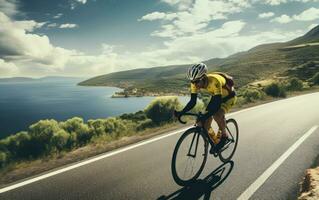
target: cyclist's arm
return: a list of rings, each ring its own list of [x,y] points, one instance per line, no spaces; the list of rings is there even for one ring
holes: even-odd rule
[[[204,121],[206,120],[213,115],[221,108],[222,100],[222,96],[220,95],[216,95],[212,96],[208,105],[206,109],[208,112],[204,114],[202,118],[200,119]]]
[[[188,112],[190,110],[196,105],[197,97],[197,93],[191,93],[191,98],[190,100],[181,112],[184,113]]]
[[[213,85],[214,95],[215,96],[212,96],[210,101],[206,109],[208,112],[204,114],[201,120],[206,120],[213,115],[221,108],[222,100],[222,82],[218,79],[214,79]]]

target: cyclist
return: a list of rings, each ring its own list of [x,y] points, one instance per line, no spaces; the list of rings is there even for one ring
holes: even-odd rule
[[[233,85],[233,81],[231,77],[226,74],[218,72],[214,73],[207,73],[208,71],[207,67],[204,63],[200,63],[194,65],[190,67],[187,73],[187,77],[191,83],[191,99],[187,104],[182,111],[175,111],[174,114],[177,118],[190,110],[196,105],[197,95],[200,89],[205,89],[212,95],[209,103],[206,109],[207,112],[198,120],[197,125],[202,126],[208,131],[210,137],[213,141],[214,133],[211,125],[213,118],[217,122],[219,129],[217,136],[217,142],[215,139],[216,147],[210,149],[210,153],[218,152],[228,141],[228,137],[227,133],[225,129],[226,125],[225,117],[225,113],[229,112],[236,102],[237,98]]]

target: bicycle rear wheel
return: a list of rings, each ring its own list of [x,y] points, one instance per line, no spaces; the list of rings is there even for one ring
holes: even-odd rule
[[[237,122],[233,119],[230,119],[226,120],[226,131],[229,137],[230,141],[228,141],[224,147],[223,147],[219,153],[219,157],[222,162],[228,162],[233,156],[235,152],[237,147],[239,134]]]
[[[175,181],[178,185],[184,186],[189,184],[198,178],[204,167],[207,159],[208,147],[208,142],[200,131],[199,133],[197,128],[190,128],[181,136],[176,145],[173,154],[171,166],[172,174]]]

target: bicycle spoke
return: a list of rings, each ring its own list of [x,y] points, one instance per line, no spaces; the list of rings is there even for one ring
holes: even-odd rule
[[[177,144],[174,151],[172,163],[172,171],[174,180],[179,184],[183,185],[190,181],[197,178],[200,174],[205,164],[207,156],[207,142],[204,137],[193,128],[188,133],[187,131],[182,135]]]

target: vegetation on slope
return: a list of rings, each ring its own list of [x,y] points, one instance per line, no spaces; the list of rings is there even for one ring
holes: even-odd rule
[[[233,76],[236,81],[236,87],[239,88],[257,80],[267,79],[271,77],[281,76],[288,71],[297,67],[311,62],[315,63],[319,61],[319,50],[318,46],[314,46],[306,45],[302,47],[294,48],[285,48],[293,45],[308,42],[317,42],[319,37],[319,25],[303,36],[289,42],[283,43],[277,43],[260,45],[245,52],[238,53],[223,59],[215,58],[204,62],[208,65],[209,71],[223,71]],[[149,95],[153,93],[174,93],[177,91],[181,94],[187,94],[189,87],[185,78],[185,73],[190,64],[186,65],[171,66],[132,70],[113,73],[92,78],[78,84],[82,85],[95,86],[97,85],[112,86],[123,88],[129,93],[133,89],[137,90],[142,95]],[[315,64],[316,70],[317,72],[319,67]]]

